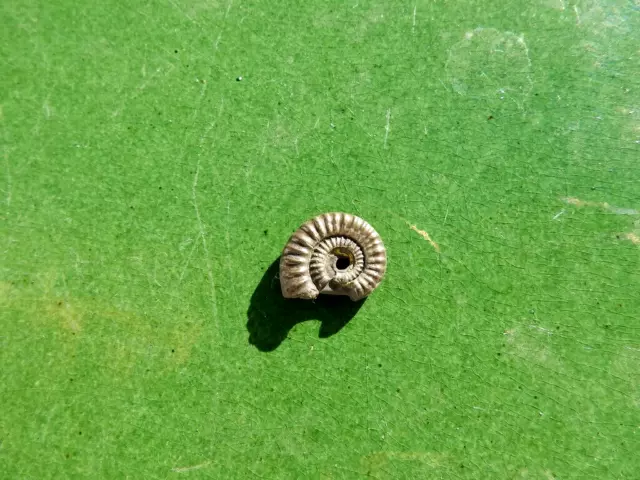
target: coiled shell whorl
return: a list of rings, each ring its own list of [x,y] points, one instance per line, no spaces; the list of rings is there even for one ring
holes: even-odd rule
[[[360,300],[370,294],[380,283],[386,270],[386,251],[381,238],[371,225],[359,217],[344,213],[325,213],[305,222],[290,238],[283,251],[280,261],[280,280],[283,297],[291,298],[315,299],[320,294],[347,295],[354,301]]]

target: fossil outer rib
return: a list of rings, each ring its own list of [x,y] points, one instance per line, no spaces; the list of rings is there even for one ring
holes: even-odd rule
[[[280,261],[280,282],[284,298],[314,299],[320,294],[347,295],[354,301],[364,298],[372,292],[380,283],[386,270],[386,251],[381,238],[371,225],[359,217],[344,213],[325,213],[305,222],[290,238],[283,251]]]

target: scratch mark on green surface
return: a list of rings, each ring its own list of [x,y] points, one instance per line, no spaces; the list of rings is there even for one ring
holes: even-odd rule
[[[636,245],[640,245],[640,236],[639,236],[634,233],[630,232],[630,233],[625,234],[625,238],[630,241],[634,244]]]
[[[563,11],[567,8],[566,7],[564,0],[559,0],[558,3],[557,8]]]
[[[195,241],[186,260],[178,280],[179,285],[182,281],[185,275],[192,256],[194,252],[197,247],[198,243],[199,242]]]
[[[201,240],[204,251],[207,270],[207,275],[209,280],[212,305],[212,312],[214,319],[217,319],[217,311],[216,290],[210,258],[209,251],[207,244],[205,229],[201,217],[197,199],[197,189],[200,166],[200,158],[198,157],[192,188],[192,198],[199,231],[199,236]]]
[[[579,207],[589,206],[590,207],[596,207],[601,208],[612,213],[620,215],[639,215],[640,211],[630,208],[625,208],[615,207],[606,202],[599,202],[587,201],[574,197],[565,197],[561,199],[565,203]]]
[[[171,5],[180,13],[195,25],[200,26],[198,22],[191,16],[177,5],[177,3],[172,0],[168,0]]]
[[[412,32],[415,33],[416,20],[417,6],[414,5],[413,13],[412,26]]]
[[[439,452],[401,451],[377,451],[362,457],[361,462],[363,466],[370,475],[376,472],[384,472],[389,463],[394,461],[407,462],[414,462],[419,463],[431,468],[442,468],[448,461],[448,455]]]
[[[195,470],[201,469],[208,466],[210,463],[210,461],[207,461],[200,464],[195,465],[191,466],[179,467],[172,468],[172,471],[178,473],[183,473]]]
[[[506,330],[503,334],[506,338],[506,354],[515,358],[528,362],[533,361],[546,366],[550,361],[551,354],[548,336],[549,338],[553,332],[548,329],[535,325],[529,325],[528,328],[534,332],[545,335],[544,336],[527,334],[525,330],[517,326]],[[547,336],[547,341],[541,340]]]
[[[194,208],[196,221],[198,228],[198,235],[202,243],[204,252],[206,269],[210,287],[211,305],[213,318],[217,323],[217,309],[216,288],[207,241],[205,227],[201,217],[197,195],[197,191],[200,168],[200,154],[198,151],[196,166],[192,186],[192,201]],[[200,110],[201,105],[207,89],[207,84],[203,83],[202,89],[192,116],[192,125],[194,124]],[[200,137],[199,147],[201,147],[205,137],[215,124],[213,121],[205,130]],[[183,151],[181,156],[184,156],[184,145]]]
[[[51,114],[51,108],[49,104],[49,97],[48,95],[43,104],[43,110],[44,114],[47,119],[50,118]]]
[[[416,225],[413,225],[409,224],[410,228],[421,236],[427,241],[428,241],[435,250],[439,253],[440,253],[440,247],[431,237],[428,232],[418,229]]]
[[[158,260],[156,256],[154,259],[154,263],[153,276],[152,278],[155,285],[156,284],[158,286],[163,287],[163,286],[159,281],[157,277],[158,264]],[[166,253],[164,253],[163,254],[166,258]]]
[[[200,30],[203,35],[207,36],[207,30],[194,16],[190,14],[179,6],[174,0],[168,0],[168,2],[182,15],[191,22],[195,26]],[[224,28],[218,35],[216,39],[213,43],[213,48],[217,51],[221,39],[224,31]],[[234,2],[230,1],[227,6],[223,19],[225,22],[233,3]]]
[[[536,325],[532,325],[534,324],[530,325],[529,324],[529,328],[537,330],[544,333],[548,335],[553,335],[553,331],[549,329]]]
[[[486,103],[498,105],[505,100],[512,101],[520,111],[524,111],[526,102],[533,88],[533,83],[530,72],[532,67],[528,47],[522,34],[518,35],[509,31],[500,31],[494,28],[484,28],[480,27],[466,33],[463,39],[450,48],[445,66],[446,73],[454,91],[462,96],[471,96],[475,98],[484,98]]]
[[[6,168],[6,202],[7,206],[10,206],[12,198],[12,191],[11,172],[10,168],[9,155],[5,149],[4,156]]]
[[[116,117],[121,114],[125,107],[125,103],[133,100],[143,93],[147,86],[159,76],[162,74],[165,76],[169,75],[175,67],[172,63],[167,63],[168,67],[164,70],[159,66],[147,79],[146,65],[143,65],[141,72],[142,77],[145,78],[138,86],[133,89],[133,94],[125,95],[118,108],[112,112],[112,117]]]
[[[444,82],[440,79],[439,80],[439,81],[442,85],[445,90],[449,93],[450,91],[449,89]],[[427,134],[427,128],[425,127],[424,133]]]
[[[386,113],[386,124],[385,128],[384,145],[385,150],[387,147],[387,142],[390,129],[390,121],[391,109],[388,109]]]

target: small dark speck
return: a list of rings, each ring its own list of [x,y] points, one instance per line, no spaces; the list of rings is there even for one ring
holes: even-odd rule
[[[239,82],[243,80],[243,77],[242,76],[238,76],[237,78],[236,76],[236,81]]]
[[[501,356],[501,353],[499,352],[498,351],[497,356]]]
[[[62,301],[60,301],[56,304],[59,306],[63,305],[62,304]]]
[[[268,230],[264,230],[264,232],[263,232],[266,237],[268,234]]]
[[[80,431],[77,433],[80,435],[82,435],[82,432]]]
[[[594,190],[596,190],[596,188],[597,187],[593,186],[591,188],[592,192]]]
[[[492,120],[495,118],[491,115],[489,115],[487,119],[488,120]]]
[[[177,48],[175,51],[174,49],[174,53],[178,53],[178,52]]]
[[[159,188],[158,186],[159,190],[163,190],[162,189],[161,185]]]
[[[75,380],[72,378],[70,378],[69,381],[72,382]]]
[[[378,367],[382,367],[382,364],[380,363],[379,362]]]
[[[397,388],[396,391],[398,393],[400,393],[400,388]]]
[[[620,238],[620,235],[616,235],[616,237],[619,241]]]

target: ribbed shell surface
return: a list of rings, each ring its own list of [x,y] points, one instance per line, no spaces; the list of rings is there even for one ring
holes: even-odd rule
[[[304,223],[290,238],[283,251],[280,262],[280,280],[283,295],[287,298],[315,299],[320,293],[347,295],[355,301],[367,296],[380,284],[386,270],[386,251],[381,238],[372,226],[362,219],[351,214],[334,212],[320,215]],[[349,259],[349,266],[343,270],[336,267],[335,256],[343,256]]]

